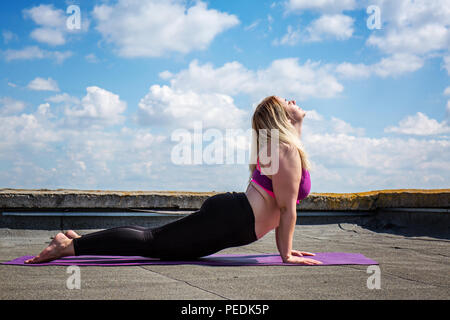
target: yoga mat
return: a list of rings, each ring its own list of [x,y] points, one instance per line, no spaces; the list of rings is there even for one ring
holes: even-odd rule
[[[200,258],[196,260],[182,261],[159,260],[159,259],[136,256],[96,256],[92,255],[80,256],[70,256],[44,263],[34,264],[25,264],[24,261],[34,256],[23,256],[1,264],[8,265],[31,266],[67,266],[71,265],[84,266],[125,266],[148,265],[181,265],[185,264],[198,265],[221,266],[304,266],[306,265],[283,263],[279,254],[214,254],[209,256]],[[317,266],[343,265],[376,265],[379,263],[360,254],[356,253],[330,252],[316,253],[316,256],[308,256],[305,258],[311,258],[322,262],[322,264]]]

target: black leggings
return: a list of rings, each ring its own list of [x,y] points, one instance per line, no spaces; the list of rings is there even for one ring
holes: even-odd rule
[[[105,255],[144,256],[168,260],[177,259],[193,259],[212,254],[226,248],[245,245],[258,240],[255,231],[255,220],[252,208],[244,192],[227,192],[214,195],[206,199],[199,210],[173,222],[154,228],[148,228],[129,226],[114,228],[88,234],[73,240],[75,255]]]

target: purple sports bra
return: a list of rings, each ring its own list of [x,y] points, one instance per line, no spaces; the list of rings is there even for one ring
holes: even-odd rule
[[[253,172],[251,181],[255,182],[257,184],[263,188],[268,194],[275,198],[275,195],[273,191],[272,180],[266,176],[262,174],[259,162],[259,156],[257,162],[257,168]],[[309,171],[303,168],[302,169],[302,176],[299,188],[297,200],[296,204],[299,204],[301,200],[305,199],[309,195],[311,187],[311,181]]]

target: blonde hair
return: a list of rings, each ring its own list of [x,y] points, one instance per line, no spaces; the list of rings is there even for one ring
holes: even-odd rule
[[[265,146],[271,137],[271,129],[278,129],[279,143],[289,146],[294,147],[298,150],[300,156],[302,168],[309,170],[311,167],[309,162],[307,153],[305,151],[302,143],[299,138],[298,133],[290,121],[286,110],[280,102],[275,96],[268,96],[259,103],[254,112],[252,118],[252,133],[257,136],[252,139],[252,151],[256,150],[256,154],[259,155],[259,146],[261,145]],[[250,171],[250,180],[253,172],[256,167],[256,158],[254,161],[250,161],[249,167]],[[268,137],[260,142],[261,135],[260,137],[261,132],[264,132],[264,136]],[[261,129],[267,129],[262,131]]]

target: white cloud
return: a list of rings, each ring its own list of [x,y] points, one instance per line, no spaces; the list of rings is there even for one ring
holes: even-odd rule
[[[48,144],[54,142],[60,141],[60,137],[54,134],[52,127],[48,122],[43,111],[43,107],[34,114],[29,114],[23,113],[19,115],[8,116],[0,117],[1,124],[0,129],[0,158],[4,158],[17,156],[17,152],[13,151],[18,148],[22,149],[27,146],[34,152],[44,152],[48,150]]]
[[[84,161],[76,161],[77,165],[78,164],[82,171],[86,171],[86,165]]]
[[[392,76],[396,76],[401,74],[415,71],[419,69],[423,66],[423,60],[415,55],[398,53],[386,58],[384,58],[379,62],[373,65],[372,66],[374,73],[382,77]]]
[[[120,190],[179,190],[204,191],[245,188],[247,173],[247,166],[177,166],[170,162],[170,154],[173,143],[169,142],[167,136],[151,133],[148,128],[136,129],[124,127],[111,131],[92,126],[85,127],[60,125],[63,119],[52,119],[50,103],[42,103],[33,114],[22,114],[15,116],[0,116],[0,149],[0,160],[8,164],[8,169],[0,171],[0,181],[8,181],[8,187],[37,188],[115,189]],[[420,137],[423,139],[390,137],[372,138],[364,136],[364,129],[355,127],[343,119],[326,117],[314,110],[307,110],[302,137],[306,149],[311,157],[313,168],[311,172],[314,190],[322,192],[357,192],[381,189],[404,188],[442,188],[450,178],[450,163],[446,161],[450,156],[450,141],[443,139]],[[181,99],[185,107],[196,113],[195,99],[189,100],[187,92],[179,93],[165,88],[168,98]],[[159,103],[179,111],[183,107],[175,108],[176,103],[167,103],[161,92],[154,95],[150,92],[148,98],[160,99],[146,102],[155,105]],[[60,103],[70,101],[71,95],[61,93],[51,99]],[[220,181],[207,180],[212,174],[225,177]],[[204,94],[191,97],[209,103]],[[191,121],[193,116],[188,115],[186,120]],[[155,86],[157,90],[164,91],[162,87]],[[210,112],[213,106],[202,111]],[[240,175],[240,180],[230,179]],[[160,106],[154,109],[162,112]],[[63,118],[69,116],[62,113]]]
[[[332,98],[343,91],[343,87],[333,76],[327,66],[323,66],[320,62],[313,62],[309,60],[300,65],[297,58],[288,58],[273,61],[271,65],[266,69],[258,70],[255,75],[256,81],[250,85],[249,92],[255,95],[266,96],[275,92],[280,95],[294,97],[299,100],[303,100],[310,97]]]
[[[376,46],[384,52],[389,53],[405,52],[412,54],[425,54],[443,49],[447,49],[449,45],[450,32],[449,31],[448,26],[435,23],[429,23],[429,24],[412,27],[407,27],[400,29],[393,29],[383,36],[372,35],[368,38],[367,43],[369,45]]]
[[[345,10],[351,10],[355,9],[356,5],[355,0],[313,0],[315,1],[307,0],[290,0],[285,3],[286,13],[293,11],[296,12],[301,12],[307,10],[312,10],[321,12],[326,13],[334,13],[341,12]]]
[[[87,62],[92,63],[98,63],[99,61],[98,57],[93,53],[91,53],[87,55],[86,54],[85,58]]]
[[[117,49],[119,55],[126,57],[157,57],[172,52],[186,53],[207,48],[214,38],[220,33],[238,24],[240,20],[235,16],[212,9],[208,9],[204,2],[198,1],[192,6],[188,8],[180,1],[173,0],[167,1],[149,0],[141,1],[120,0],[114,5],[103,4],[95,7],[92,13],[97,21],[97,29],[106,41],[112,43]]]
[[[24,9],[23,12],[24,17],[30,19],[35,23],[40,26],[32,31],[30,37],[39,42],[55,46],[66,44],[66,36],[71,33],[76,33],[88,30],[90,20],[80,14],[80,23],[81,29],[69,29],[66,24],[69,17],[63,10],[54,8],[52,3],[51,5],[41,4],[29,9]]]
[[[365,136],[365,128],[356,128],[344,120],[334,117],[330,119],[320,114],[315,110],[306,110],[307,114],[304,121],[302,133],[302,140],[313,164],[311,173],[314,189],[323,192],[358,192],[383,189],[404,188],[442,188],[450,177],[450,162],[441,160],[450,158],[450,143],[446,137],[439,139],[422,136],[422,139],[390,137],[373,138]]]
[[[361,63],[354,64],[352,63],[345,62],[338,64],[336,67],[336,72],[343,77],[348,78],[364,78],[369,77],[372,73],[372,71],[371,66]]]
[[[122,123],[126,118],[121,114],[126,110],[127,105],[126,102],[122,101],[119,96],[104,89],[94,86],[86,88],[87,93],[81,100],[80,104],[72,107],[66,106],[64,112],[66,116],[65,120],[65,124],[72,126],[91,127],[89,126],[97,127],[107,125],[113,125]],[[67,102],[68,96],[63,96],[60,100]]]
[[[445,61],[443,61],[444,63],[443,67],[444,65],[444,67],[447,71],[448,75],[450,75],[450,55],[446,56],[445,56],[443,60]]]
[[[4,54],[6,61],[19,60],[41,59],[45,58],[45,51],[40,49],[36,46],[29,46],[21,50],[15,50],[9,49],[4,51]]]
[[[443,55],[447,57],[450,45],[450,2],[447,0],[398,0],[394,1],[374,0],[369,3],[379,6],[383,24],[383,30],[372,33],[366,42],[367,45],[379,48],[382,52],[390,54],[406,54],[415,55],[425,59]]]
[[[324,117],[315,110],[306,110],[306,116],[308,120],[324,121]]]
[[[46,187],[50,188],[107,189],[113,186],[119,188],[118,181],[123,184],[123,190],[136,190],[148,189],[152,184],[154,190],[160,189],[162,179],[154,179],[155,171],[152,163],[163,164],[167,161],[166,148],[164,144],[166,137],[149,133],[147,129],[132,129],[124,127],[114,132],[107,132],[102,128],[88,127],[81,130],[77,127],[59,126],[63,119],[53,119],[48,102],[39,106],[35,112],[30,114],[24,113],[17,116],[0,116],[0,138],[0,160],[7,164],[6,170],[0,170],[0,181],[7,182],[7,187],[38,188]],[[158,171],[163,167],[158,165]]]
[[[378,62],[370,65],[367,65],[362,63],[354,64],[346,62],[341,63],[336,66],[336,72],[343,77],[348,78],[366,78],[370,76],[375,75],[380,77],[399,76],[405,73],[413,72],[421,68],[424,62],[423,59],[415,55],[398,53],[382,59]]]
[[[31,19],[37,24],[42,26],[58,28],[65,25],[66,21],[65,13],[60,9],[54,9],[53,5],[49,5],[41,4],[41,5],[28,9],[24,9],[23,12],[24,16]]]
[[[446,116],[449,122],[450,120],[450,100],[447,101],[446,112]]]
[[[21,60],[44,59],[53,59],[56,63],[60,64],[66,59],[72,56],[72,51],[51,51],[43,50],[36,46],[29,46],[19,50],[9,49],[2,52],[6,61]]]
[[[8,97],[0,97],[0,115],[7,115],[17,113],[21,111],[25,108],[25,102]]]
[[[450,14],[450,3],[446,0],[398,0],[394,1],[378,0],[366,0],[366,5],[372,4],[378,6],[380,9],[383,23],[388,24],[391,30],[410,27],[415,27],[432,23],[437,23],[443,25],[448,25],[448,18]]]
[[[446,117],[443,121],[439,122],[437,120],[430,118],[425,114],[421,112],[417,112],[415,115],[411,115],[401,120],[397,126],[390,126],[384,129],[384,132],[391,133],[403,134],[408,135],[425,136],[429,136],[440,135],[445,138],[448,138],[448,136],[442,136],[443,135],[450,133],[450,100],[448,100],[446,107]],[[450,86],[444,90],[444,95],[450,95]]]
[[[349,39],[353,35],[354,29],[353,30],[354,19],[348,16],[341,14],[335,14],[333,15],[323,15],[317,19],[312,22],[307,28],[308,36],[308,41],[320,41],[329,38],[333,38],[339,40],[345,40]]]
[[[351,0],[320,0],[316,1],[302,0],[290,0],[284,3],[286,9],[285,13],[302,13],[306,11],[314,11],[323,14],[308,26],[301,38],[305,41],[320,41],[330,37],[343,40],[350,38],[353,34],[353,19],[341,13],[346,10],[353,10],[374,5],[380,7],[382,29],[371,33],[366,42],[367,46],[376,47],[383,53],[388,55],[375,64],[369,65],[361,63],[352,64],[348,63],[341,63],[336,71],[344,76],[352,78],[363,78],[374,74],[383,77],[394,76],[409,72],[413,72],[423,67],[425,59],[443,56],[443,66],[450,76],[450,60],[449,56],[450,40],[450,2],[446,0],[398,0],[394,1],[378,0],[366,0],[358,2]]]
[[[80,100],[76,97],[70,96],[70,95],[66,93],[61,93],[63,94],[58,94],[45,99],[47,101],[49,101],[55,103],[76,104],[80,104]]]
[[[302,135],[316,135],[314,134],[322,135],[329,134],[334,135],[343,134],[350,135],[354,135],[359,137],[365,135],[365,128],[355,127],[351,124],[343,120],[333,116],[329,119],[320,113],[316,110],[308,110],[304,107],[302,107],[306,112],[305,119],[303,125]]]
[[[258,26],[261,21],[260,19],[259,19],[255,21],[249,25],[245,27],[244,28],[245,31],[250,31],[254,29]]]
[[[135,120],[142,124],[155,124],[167,126],[179,126],[193,128],[196,121],[202,121],[202,127],[227,128],[242,128],[245,124],[248,116],[246,112],[236,107],[232,98],[228,95],[216,93],[198,93],[191,91],[174,90],[167,86],[154,85],[150,87],[149,93],[139,102],[139,111]]]
[[[34,30],[33,30],[31,34],[32,38],[39,42],[46,43],[52,45],[61,45],[65,44],[66,41],[63,34],[60,30],[57,30],[49,28],[38,28]]]
[[[3,29],[2,34],[4,41],[5,45],[6,44],[13,40],[17,40],[18,38],[18,36],[14,33],[8,30],[4,30]]]
[[[333,131],[337,134],[353,134],[357,136],[364,136],[365,132],[365,128],[355,128],[353,127],[348,123],[338,118],[334,117],[333,116],[331,120]]]
[[[72,52],[70,51],[58,52],[60,51],[56,51],[52,52],[47,52],[47,55],[50,57],[54,58],[56,61],[56,63],[60,64],[66,59],[72,56]]]
[[[166,80],[172,78],[174,75],[170,72],[166,70],[167,71],[164,71],[159,73],[159,77],[164,80]]]
[[[450,95],[450,86],[445,89],[443,94],[447,96],[448,95]]]
[[[170,79],[171,87],[177,90],[189,91],[190,90],[201,93],[221,92],[221,93],[229,95],[235,95],[242,91],[249,91],[247,89],[254,77],[254,73],[246,68],[237,61],[226,63],[221,67],[216,68],[210,63],[206,63],[201,66],[197,60],[193,60],[189,65],[188,69],[182,70],[175,74],[173,73],[165,73],[166,79]]]
[[[356,137],[348,134],[309,133],[305,130],[303,134],[304,145],[312,160],[314,169],[311,173],[314,189],[323,192],[358,192],[384,189],[427,188],[443,188],[450,177],[450,166],[448,161],[441,161],[450,157],[450,141],[441,139],[418,139]],[[335,177],[327,181],[323,176],[322,169],[333,173]]]
[[[290,24],[287,28],[287,32],[280,40],[276,39],[272,42],[272,44],[277,45],[286,45],[293,46],[297,44],[299,42],[300,38],[300,29],[298,28],[294,30]]]
[[[48,118],[54,118],[55,116],[51,111],[51,107],[49,103],[43,103],[38,106],[37,111],[36,113],[41,116]]]
[[[38,91],[59,91],[58,85],[56,81],[51,78],[44,79],[44,78],[37,77],[28,84],[28,89]]]
[[[250,95],[253,99],[258,100],[265,96],[274,94],[291,97],[300,101],[312,97],[331,98],[343,91],[343,87],[332,74],[331,68],[318,62],[307,61],[300,65],[298,58],[287,58],[273,61],[267,68],[253,71],[248,69],[238,62],[231,62],[217,68],[208,63],[200,65],[196,59],[189,64],[189,68],[181,71],[170,78],[170,85],[175,90],[192,91],[201,93],[218,92],[232,96],[241,93]]]
[[[268,15],[267,16],[267,21],[269,25],[268,28],[270,32],[272,29],[271,25],[274,21],[274,19],[270,14]]]
[[[421,112],[417,112],[417,114],[413,116],[409,116],[399,122],[399,125],[396,127],[387,127],[384,131],[388,133],[393,133],[413,135],[423,136],[443,134],[450,133],[450,127],[448,121],[439,122],[434,119],[431,119]]]

